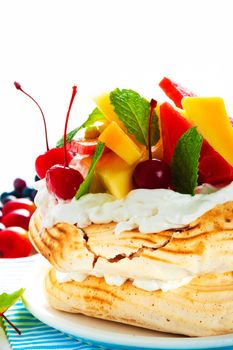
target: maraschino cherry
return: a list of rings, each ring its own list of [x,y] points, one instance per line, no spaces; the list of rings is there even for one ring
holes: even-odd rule
[[[148,131],[148,141],[149,155],[149,159],[145,161],[139,163],[136,167],[133,174],[133,182],[136,188],[154,189],[161,188],[170,188],[172,183],[172,179],[170,167],[163,161],[158,159],[152,159],[151,142],[151,128],[154,111],[155,107],[156,107],[157,103],[153,98],[150,103],[150,111]]]
[[[69,163],[67,155],[67,144],[66,140],[68,123],[70,111],[74,100],[74,98],[77,92],[77,88],[78,87],[74,86],[66,118],[65,126],[64,131],[64,138],[63,161],[63,166],[58,164],[51,167],[46,173],[46,184],[48,191],[54,194],[56,198],[64,200],[68,200],[72,199],[75,195],[80,185],[83,181],[83,177],[79,171],[69,167],[68,165]]]
[[[22,92],[32,100],[38,107],[41,113],[43,119],[45,134],[46,145],[46,149],[47,151],[43,154],[37,157],[37,158],[35,162],[35,168],[37,173],[40,178],[40,179],[44,178],[47,171],[51,167],[56,164],[63,164],[64,160],[64,151],[63,147],[59,148],[55,148],[49,149],[48,138],[46,122],[45,117],[43,111],[38,103],[33,97],[23,90],[21,86],[18,82],[14,82],[16,89],[21,91]],[[71,152],[67,152],[68,163],[69,162],[70,162],[73,157],[72,153]]]

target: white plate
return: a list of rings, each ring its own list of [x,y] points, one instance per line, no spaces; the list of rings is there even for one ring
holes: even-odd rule
[[[63,332],[97,345],[107,346],[108,348],[123,349],[204,349],[210,349],[214,348],[221,349],[233,345],[233,334],[229,335],[197,338],[193,337],[189,338],[184,336],[180,336],[152,331],[108,321],[87,317],[83,315],[75,315],[55,310],[49,306],[43,291],[43,282],[45,274],[49,267],[48,263],[44,259],[40,258],[32,264],[31,276],[27,276],[27,289],[25,293],[25,299],[27,303],[27,307],[32,314],[42,322]]]

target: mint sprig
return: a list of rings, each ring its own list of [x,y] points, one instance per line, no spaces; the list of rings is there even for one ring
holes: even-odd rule
[[[197,131],[196,126],[187,130],[180,138],[177,143],[172,160],[172,170],[173,184],[176,190],[181,193],[194,195],[194,191],[197,185],[199,164],[199,160],[200,154],[203,138]]]
[[[103,153],[105,145],[103,142],[98,142],[97,146],[96,147],[88,173],[86,177],[80,186],[75,196],[76,200],[77,200],[81,197],[89,192],[89,189],[94,172],[96,166]]]
[[[90,115],[89,115],[87,120],[80,126],[69,132],[66,137],[67,141],[67,143],[70,143],[71,141],[78,132],[79,131],[84,128],[87,128],[93,125],[95,122],[104,120],[106,119],[99,109],[97,108],[95,108]],[[57,142],[56,147],[62,147],[64,144],[64,139],[63,137]]]
[[[15,304],[18,299],[21,298],[25,290],[25,289],[22,288],[10,294],[6,293],[2,293],[0,296],[0,321],[3,319],[11,325],[18,334],[22,334],[21,333],[4,314],[13,304]],[[2,322],[0,322],[0,325],[2,328]]]
[[[142,97],[136,92],[132,90],[126,89],[119,90],[118,88],[110,93],[110,101],[113,106],[115,111],[119,118],[124,124],[127,130],[127,132],[134,136],[138,142],[148,147],[148,130],[150,110],[150,103],[146,99]],[[151,141],[154,145],[159,139],[159,132],[158,117],[154,111],[152,126],[151,124]]]

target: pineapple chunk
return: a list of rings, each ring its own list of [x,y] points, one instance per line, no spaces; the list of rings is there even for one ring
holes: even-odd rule
[[[131,166],[133,164],[141,158],[142,154],[141,150],[130,138],[119,126],[119,125],[114,122],[111,122],[102,133],[99,137],[99,140],[105,143],[107,147],[117,154],[120,157]]]
[[[226,111],[223,99],[216,97],[186,97],[182,99],[182,105],[185,111],[185,114],[190,122],[197,126],[199,131],[203,136],[216,151],[233,167],[233,129]]]
[[[96,171],[100,178],[104,186],[109,193],[120,199],[124,197],[131,191],[133,187],[132,182],[132,176],[135,166],[136,165],[129,165],[123,160],[112,152],[102,156],[102,157],[97,167]]]
[[[110,98],[109,93],[106,93],[94,98],[94,100],[97,106],[101,112],[102,112],[106,119],[110,120],[108,121],[113,121],[117,123],[124,131],[125,129],[124,124],[122,123],[115,112],[113,107],[110,101]]]

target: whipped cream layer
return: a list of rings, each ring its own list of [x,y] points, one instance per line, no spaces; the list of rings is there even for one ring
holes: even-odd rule
[[[178,288],[190,282],[194,278],[189,276],[178,280],[164,281],[156,279],[157,280],[134,279],[131,283],[136,287],[148,291],[152,291],[161,290],[164,292]],[[59,283],[63,283],[72,281],[83,282],[88,276],[88,274],[75,272],[67,273],[56,271],[56,277]],[[104,277],[105,281],[108,285],[120,286],[123,285],[127,278],[120,276],[115,276],[104,274],[101,276],[98,273],[98,277],[103,277]],[[90,275],[95,275],[94,273],[90,273]]]
[[[184,227],[217,205],[233,200],[233,182],[227,186],[211,194],[197,194],[194,196],[183,194],[167,189],[156,189],[152,190],[142,189],[133,190],[123,199],[117,199],[113,196],[106,193],[88,194],[77,200],[75,198],[68,202],[58,201],[47,190],[45,181],[41,180],[36,183],[36,187],[38,192],[35,198],[35,203],[41,213],[43,220],[43,226],[48,228],[59,222],[65,222],[70,224],[74,224],[81,228],[86,227],[93,223],[97,224],[115,222],[117,223],[115,233],[119,234],[124,231],[128,230],[137,229],[142,233],[154,233],[169,229],[180,228]]]

